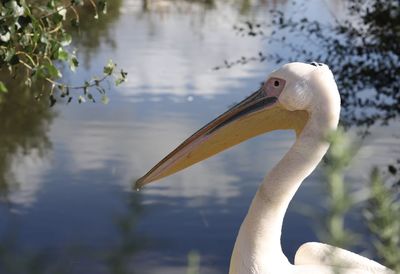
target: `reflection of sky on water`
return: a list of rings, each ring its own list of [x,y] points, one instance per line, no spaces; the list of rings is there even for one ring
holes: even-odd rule
[[[12,160],[11,168],[11,172],[14,176],[13,180],[16,182],[15,189],[11,189],[10,195],[6,199],[15,204],[22,205],[26,207],[32,205],[36,201],[36,197],[37,193],[40,189],[43,181],[43,177],[49,170],[51,165],[48,160],[41,157],[36,149],[32,149],[28,154],[20,152],[16,154]]]
[[[125,122],[89,121],[84,122],[74,121],[62,122],[57,125],[60,129],[54,131],[64,137],[66,132],[76,131],[76,135],[65,140],[60,139],[60,144],[70,156],[68,167],[72,173],[81,173],[82,171],[107,169],[124,176],[122,181],[124,188],[128,190],[132,188],[131,182],[132,178],[138,177],[158,159],[162,157],[178,142],[177,137],[183,138],[195,129],[188,119],[174,115],[167,115],[151,117],[134,117],[130,110],[129,105],[126,105],[125,114],[134,120],[129,123]],[[169,191],[162,187],[158,191],[156,187],[152,192],[160,191],[164,195],[173,195],[191,197],[206,195],[214,195],[218,197],[226,195],[238,195],[237,191],[230,186],[229,182],[234,181],[236,177],[223,174],[214,176],[212,170],[225,169],[221,162],[216,167],[204,162],[196,166],[194,178],[190,180],[195,185],[182,184],[189,179],[184,172],[173,179],[179,182],[173,190]],[[108,165],[109,159],[118,159],[117,165]],[[214,179],[217,183],[211,184]]]
[[[22,186],[9,197],[11,203],[24,206],[17,218],[21,226],[21,243],[28,246],[60,248],[73,243],[83,243],[97,250],[113,246],[118,236],[115,226],[115,215],[127,213],[126,196],[139,197],[142,210],[137,227],[138,237],[146,237],[147,246],[134,259],[132,268],[142,273],[185,273],[186,254],[193,249],[198,250],[202,258],[202,270],[206,273],[222,273],[226,271],[236,233],[259,183],[265,174],[281,157],[293,142],[294,136],[291,132],[277,132],[251,140],[175,175],[148,186],[140,193],[131,193],[132,181],[142,175],[158,161],[198,128],[255,90],[275,65],[264,63],[256,63],[213,72],[211,68],[222,63],[224,59],[231,59],[245,55],[249,56],[266,47],[261,40],[238,38],[231,26],[242,18],[231,7],[223,6],[207,12],[197,7],[194,15],[172,11],[156,14],[140,14],[134,1],[126,1],[124,12],[114,26],[116,49],[103,45],[90,64],[91,69],[70,77],[77,80],[94,72],[111,55],[122,68],[129,72],[129,81],[117,91],[110,91],[111,101],[106,107],[100,104],[58,106],[59,115],[52,124],[50,135],[54,150],[46,160],[38,159],[34,152],[17,157],[12,169]],[[296,248],[304,241],[315,240],[310,221],[293,209],[309,201],[318,204],[319,185],[323,177],[318,170],[303,185],[293,201],[285,222],[283,241],[285,252],[292,257]],[[366,181],[370,165],[390,163],[398,153],[392,146],[398,125],[384,130],[377,128],[366,140],[349,171],[348,182]],[[325,6],[315,1],[312,9],[324,10]],[[83,262],[74,273],[84,273],[85,266]],[[261,16],[264,10],[253,11],[252,16]]]
[[[150,95],[164,95],[185,96],[190,95],[213,96],[219,93],[226,93],[230,91],[225,88],[240,86],[242,78],[252,77],[254,72],[248,68],[237,68],[219,72],[213,71],[212,67],[219,65],[224,60],[238,54],[251,55],[262,47],[260,42],[243,39],[238,41],[232,29],[232,22],[207,28],[214,30],[205,30],[207,36],[203,38],[190,31],[189,17],[182,18],[182,22],[171,17],[169,20],[164,20],[157,32],[154,36],[147,35],[146,22],[130,17],[123,17],[127,24],[139,26],[139,33],[126,37],[127,42],[122,45],[116,57],[121,60],[120,65],[129,71],[129,79],[121,94],[126,96],[143,94]],[[125,32],[117,29],[116,38],[121,40],[121,36],[126,36]],[[125,53],[131,60],[126,63]],[[138,41],[137,35],[143,38]],[[189,35],[182,35],[182,33],[189,33]],[[160,43],[164,45],[160,50]],[[130,46],[135,43],[135,48]]]

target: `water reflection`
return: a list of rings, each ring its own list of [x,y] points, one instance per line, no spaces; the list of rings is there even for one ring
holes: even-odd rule
[[[67,152],[69,158],[67,168],[71,174],[100,170],[107,170],[124,178],[120,181],[126,190],[131,190],[130,179],[141,175],[157,159],[162,157],[180,141],[196,129],[196,121],[171,113],[162,115],[148,111],[143,113],[137,112],[125,104],[119,104],[118,109],[128,117],[134,117],[129,121],[109,121],[92,120],[82,122],[69,118],[70,122],[60,121],[53,127],[58,140],[57,145]],[[217,169],[225,170],[225,166],[217,160],[213,162],[201,163],[194,170],[194,177],[192,173],[189,178],[185,172],[166,182],[168,187],[163,184],[159,187],[152,188],[149,194],[157,195],[161,194],[168,197],[174,197],[178,196],[189,198],[208,196],[214,197],[222,201],[232,196],[238,195],[238,192],[231,183],[237,180],[235,176],[222,174],[218,175]],[[150,110],[160,103],[149,103]],[[67,132],[78,132],[73,136],[69,136]],[[108,106],[112,112],[113,106]],[[173,182],[174,188],[169,188]],[[198,106],[202,105],[199,101]],[[63,137],[68,135],[67,139]],[[190,181],[191,183],[184,183]]]
[[[144,235],[137,232],[136,228],[143,210],[140,197],[138,194],[128,195],[128,206],[127,213],[121,216],[117,219],[118,233],[119,237],[116,245],[105,253],[106,257],[111,273],[119,274],[138,273],[136,265],[132,263],[133,256],[147,245],[147,240]],[[93,272],[93,269],[88,270]]]
[[[199,13],[205,16],[207,11],[211,11],[210,10],[228,6],[232,7],[237,13],[241,15],[245,15],[253,12],[259,8],[274,8],[280,5],[284,5],[289,1],[285,0],[259,0],[255,1],[247,0],[231,0],[227,1],[215,0],[181,0],[177,1],[163,0],[142,0],[140,6],[137,1],[129,1],[131,6],[137,9],[141,6],[141,12],[151,12],[161,14],[167,14],[172,12],[185,13],[193,13],[197,8],[201,8],[205,12]]]
[[[119,17],[120,13],[120,10],[123,0],[114,0],[109,2],[107,8],[107,13],[105,14],[99,11],[98,19],[95,18],[96,13],[92,5],[89,1],[85,1],[83,6],[78,9],[79,17],[79,28],[72,27],[67,25],[67,29],[69,29],[73,36],[73,47],[78,49],[79,58],[84,58],[83,64],[88,67],[92,58],[96,53],[100,45],[104,44],[112,48],[116,48],[116,42],[113,37],[112,30],[113,24],[115,24]],[[69,15],[71,18],[75,18],[75,16],[71,10]],[[108,57],[112,59],[112,56]]]
[[[54,111],[49,109],[47,100],[37,101],[34,94],[17,81],[7,81],[10,91],[0,95],[0,125],[1,129],[0,138],[0,198],[4,201],[25,205],[31,204],[34,200],[35,193],[39,190],[43,175],[48,171],[49,163],[47,159],[51,145],[48,135],[49,127],[53,120],[55,115]]]
[[[12,222],[7,218],[2,220],[9,224],[4,228],[3,223],[0,227],[1,234],[0,241],[0,273],[31,274],[72,273],[80,274],[96,272],[100,274],[107,273],[111,274],[134,273],[141,273],[132,263],[132,259],[135,254],[146,246],[147,242],[146,235],[137,231],[137,223],[142,213],[142,207],[140,203],[140,195],[136,193],[119,196],[113,203],[119,203],[121,208],[127,207],[126,209],[94,215],[94,207],[89,210],[80,207],[81,212],[78,217],[72,218],[72,223],[66,212],[57,207],[57,213],[63,216],[59,218],[51,215],[47,207],[45,215],[42,209],[37,210],[24,217],[16,216],[12,217]],[[19,225],[21,221],[29,228],[29,232]],[[110,222],[99,221],[99,217],[112,220]],[[107,212],[113,205],[106,202]],[[38,225],[36,218],[46,222]],[[76,207],[72,206],[75,217],[77,214]],[[89,215],[82,212],[86,211],[93,212]],[[54,220],[58,221],[53,225]],[[56,240],[53,244],[48,244]]]
[[[176,11],[170,11],[169,16],[160,17],[156,14],[154,18],[151,13],[138,15],[134,1],[127,1],[124,5],[125,16],[121,19],[124,24],[137,27],[135,33],[128,34],[122,29],[116,29],[116,40],[123,40],[127,42],[119,45],[120,51],[116,52],[116,59],[120,65],[129,71],[129,80],[124,87],[122,94],[133,100],[138,100],[138,95],[152,95],[157,99],[165,99],[164,95],[175,98],[186,98],[190,96],[199,96],[211,98],[215,95],[230,92],[225,88],[228,83],[234,88],[242,84],[244,79],[252,77],[256,68],[248,68],[226,71],[220,74],[210,69],[223,60],[235,55],[239,52],[244,55],[256,52],[262,45],[263,41],[254,41],[238,40],[236,34],[231,30],[234,22],[253,16],[259,16],[266,14],[260,10],[254,10],[251,15],[240,17],[236,9],[221,2],[214,8],[206,12],[204,20],[195,20],[203,12],[196,9],[198,4],[185,1],[170,1],[170,5],[187,6],[193,8],[188,12],[181,14]],[[252,90],[242,90],[247,94]],[[262,65],[263,75],[266,68]],[[257,79],[254,88],[258,87]],[[183,16],[183,14],[190,14],[190,16]]]

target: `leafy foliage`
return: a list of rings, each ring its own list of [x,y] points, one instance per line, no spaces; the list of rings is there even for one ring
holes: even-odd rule
[[[50,85],[50,91],[49,95],[50,105],[54,105],[57,100],[56,92],[62,97],[66,97],[68,104],[74,96],[69,91],[79,90],[83,93],[78,98],[78,102],[96,101],[90,90],[95,89],[101,94],[103,102],[107,102],[105,90],[100,84],[113,75],[116,79],[114,84],[118,85],[125,81],[127,73],[122,70],[116,73],[116,65],[111,61],[104,68],[104,74],[77,86],[73,86],[57,81],[62,78],[61,67],[67,67],[74,72],[79,65],[75,50],[71,50],[72,35],[67,31],[67,25],[77,29],[80,23],[79,8],[85,5],[92,6],[95,19],[99,17],[99,8],[104,14],[107,10],[107,4],[105,0],[94,1],[72,0],[68,2],[60,0],[51,0],[44,3],[40,1],[12,0],[1,0],[0,5],[0,71],[7,71],[10,77],[15,78],[17,74],[24,75],[23,81],[26,86],[31,87],[33,82],[43,81],[41,94]],[[0,94],[8,91],[6,84],[0,81]]]
[[[332,245],[344,248],[347,248],[354,244],[357,240],[357,235],[345,228],[345,217],[348,212],[355,204],[355,200],[352,196],[349,188],[344,179],[344,173],[350,162],[355,152],[355,147],[346,137],[342,129],[340,129],[335,132],[330,133],[327,139],[331,144],[330,148],[325,158],[325,173],[327,178],[326,181],[326,191],[328,196],[326,208],[326,213],[323,218],[324,222],[321,233],[321,237],[327,242]]]
[[[330,134],[328,140],[332,144],[326,156],[325,174],[327,175],[326,185],[326,189],[328,196],[328,204],[326,210],[325,225],[322,230],[322,240],[339,247],[348,248],[358,244],[358,240],[363,237],[355,231],[345,228],[345,218],[356,207],[358,202],[362,202],[361,207],[366,226],[373,243],[365,242],[362,246],[372,248],[382,264],[392,269],[398,274],[400,270],[400,258],[398,255],[400,252],[400,195],[399,188],[396,176],[397,169],[394,165],[389,165],[389,175],[384,181],[378,168],[374,168],[371,173],[368,189],[369,193],[366,198],[360,200],[358,196],[357,191],[351,190],[344,180],[344,172],[356,151],[356,146],[352,144],[342,130]],[[369,244],[373,246],[365,246]]]
[[[400,202],[400,193],[396,191],[393,191],[393,186],[386,184],[382,179],[378,169],[374,168],[371,174],[371,183],[370,181],[371,196],[364,214],[370,231],[374,237],[373,245],[382,261],[389,267],[393,269],[396,273],[400,273]]]

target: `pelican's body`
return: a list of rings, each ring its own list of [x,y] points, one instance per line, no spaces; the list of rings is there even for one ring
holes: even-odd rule
[[[329,145],[325,140],[325,136],[328,132],[336,129],[339,120],[340,108],[340,96],[333,76],[327,65],[317,64],[289,63],[271,74],[261,89],[201,129],[165,158],[136,183],[138,187],[176,172],[215,154],[227,148],[259,134],[277,129],[294,129],[297,134],[296,141],[280,162],[269,172],[258,189],[239,231],[232,253],[229,274],[249,274],[314,273],[318,274],[333,273],[347,274],[376,273],[395,273],[387,268],[373,261],[348,251],[319,243],[307,243],[301,246],[295,256],[295,266],[291,264],[283,253],[281,246],[281,234],[283,219],[291,200],[304,179],[313,171],[327,151]]]

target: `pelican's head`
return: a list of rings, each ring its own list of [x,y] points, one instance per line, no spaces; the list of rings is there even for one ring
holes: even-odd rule
[[[271,73],[260,89],[206,125],[195,133],[162,160],[145,175],[136,182],[136,188],[140,188],[149,183],[175,173],[248,139],[269,131],[290,129],[295,130],[297,135],[301,133],[310,116],[314,111],[323,109],[337,116],[340,108],[340,97],[332,73],[326,65],[314,63],[309,64],[301,63],[289,63]]]
[[[324,64],[313,62],[310,64],[296,62],[287,64],[275,71],[268,77],[269,81],[274,81],[283,82],[284,87],[278,97],[279,103],[286,109],[291,111],[298,110],[304,110],[309,112],[318,107],[326,107],[327,105],[340,107],[340,97],[334,77],[328,66]],[[270,87],[272,83],[267,83]],[[274,85],[279,84],[274,82]]]

